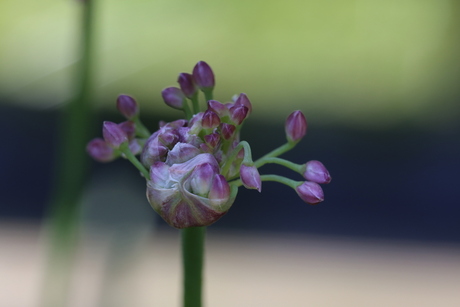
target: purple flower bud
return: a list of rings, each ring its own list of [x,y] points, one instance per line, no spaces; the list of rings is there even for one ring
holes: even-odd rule
[[[89,155],[94,159],[100,162],[109,162],[115,159],[116,157],[113,148],[108,145],[104,140],[100,138],[97,138],[90,141],[87,146],[86,149]]]
[[[233,125],[225,123],[223,123],[220,125],[220,129],[222,137],[226,140],[227,140],[233,137],[234,133],[236,129],[237,128]]]
[[[183,92],[178,88],[174,87],[168,87],[170,88],[165,88],[162,92],[162,96],[165,103],[169,106],[176,109],[182,110],[183,108],[183,104],[185,101],[185,96]]]
[[[209,147],[213,148],[217,147],[220,141],[220,135],[216,133],[211,133],[213,134],[205,135],[204,138],[205,142]]]
[[[317,183],[308,181],[306,181],[296,187],[296,191],[300,198],[305,202],[314,205],[319,203],[323,201],[324,199],[324,194],[322,188]]]
[[[307,180],[321,184],[326,184],[330,182],[331,181],[331,177],[328,171],[322,163],[318,161],[314,160],[310,161],[305,164],[305,169],[304,176]]]
[[[193,78],[197,86],[201,89],[212,89],[215,85],[215,80],[213,72],[211,68],[206,62],[202,61],[201,61],[197,63],[193,69]]]
[[[135,100],[131,97],[127,95],[119,95],[117,101],[117,108],[120,113],[129,120],[133,119],[134,118],[138,115],[139,111],[139,109],[138,105]]]
[[[249,189],[255,189],[261,192],[261,180],[260,175],[256,167],[254,166],[248,166],[244,164],[241,164],[240,171],[240,177],[242,181],[244,186]]]
[[[216,172],[215,168],[209,163],[204,163],[196,167],[191,175],[190,184],[192,193],[206,198],[211,188],[212,183],[214,176]]]
[[[124,122],[118,124],[118,125],[126,134],[129,140],[132,140],[135,136],[136,129],[135,127],[135,123],[131,121],[126,121]]]
[[[209,192],[208,197],[212,204],[218,206],[219,206],[227,202],[230,196],[230,191],[231,193],[230,187],[224,176],[220,174],[218,174],[214,177],[211,188]]]
[[[213,111],[208,109],[204,113],[201,122],[202,127],[206,129],[212,129],[218,127],[220,123],[220,119],[218,115]]]
[[[209,100],[207,104],[208,104],[208,108],[218,114],[219,117],[223,117],[228,115],[229,114],[227,106],[216,100]]]
[[[249,99],[245,93],[241,93],[238,97],[235,102],[235,104],[241,104],[247,107],[248,109],[248,113],[251,113],[252,111],[252,105]]]
[[[114,148],[119,148],[121,144],[128,141],[128,138],[126,133],[116,124],[112,122],[106,121],[103,124],[103,137],[107,144]]]
[[[191,98],[197,93],[197,89],[192,75],[187,73],[180,73],[177,82],[178,82],[182,91],[185,95],[187,98]]]
[[[247,117],[249,109],[245,106],[241,104],[237,104],[235,103],[229,110],[232,120],[236,125],[240,125],[244,120]]]
[[[289,142],[297,142],[305,136],[307,129],[307,124],[306,119],[302,112],[298,110],[290,114],[287,119],[285,125],[285,130],[287,138]]]

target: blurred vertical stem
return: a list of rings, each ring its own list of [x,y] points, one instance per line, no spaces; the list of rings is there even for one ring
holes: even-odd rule
[[[43,307],[61,307],[66,305],[70,277],[73,261],[73,256],[77,242],[77,228],[79,212],[79,205],[88,163],[88,159],[85,150],[89,135],[91,108],[90,100],[92,89],[92,37],[94,0],[81,1],[75,1],[80,7],[81,29],[79,39],[77,43],[79,60],[75,65],[74,81],[76,94],[74,99],[64,107],[60,121],[60,136],[54,196],[49,213],[50,249],[48,259],[43,302]]]
[[[202,288],[203,274],[204,252],[204,244],[206,229],[206,227],[192,227],[183,229],[182,230],[182,247],[183,269],[183,307],[202,307]]]

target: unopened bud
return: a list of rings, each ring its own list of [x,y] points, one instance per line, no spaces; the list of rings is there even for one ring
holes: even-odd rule
[[[133,139],[135,136],[136,129],[135,127],[135,123],[131,121],[126,121],[124,122],[118,124],[118,125],[126,134],[129,140]]]
[[[201,122],[202,127],[206,129],[212,129],[218,127],[220,123],[220,119],[218,115],[213,111],[208,109],[204,113]]]
[[[205,135],[204,138],[205,142],[210,148],[214,148],[217,147],[220,141],[220,135],[217,133],[212,133],[208,135]]]
[[[210,89],[214,88],[215,84],[215,80],[213,72],[211,68],[206,62],[202,61],[199,61],[195,66],[193,70],[193,78],[197,86],[202,90]]]
[[[216,100],[210,100],[206,103],[208,104],[208,109],[209,109],[213,111],[221,117],[223,117],[229,114],[229,111],[226,105]]]
[[[115,159],[116,157],[113,148],[108,145],[104,140],[100,138],[97,138],[92,140],[87,144],[86,150],[91,157],[96,160],[100,162],[109,162]]]
[[[260,175],[256,167],[254,166],[248,166],[244,164],[241,164],[240,171],[240,177],[244,186],[249,189],[255,189],[261,192],[261,180]]]
[[[177,82],[178,82],[182,91],[187,98],[192,98],[197,92],[197,88],[193,79],[193,75],[186,73],[180,73]]]
[[[249,109],[245,106],[241,104],[237,104],[235,103],[229,110],[232,120],[236,125],[240,125],[244,120],[247,117]]]
[[[169,106],[176,109],[182,110],[183,108],[183,104],[185,100],[185,96],[183,92],[178,88],[174,87],[168,87],[170,88],[165,88],[162,92],[162,96],[165,103]]]
[[[285,125],[285,130],[287,138],[289,142],[297,142],[301,140],[305,135],[307,130],[307,124],[306,119],[302,112],[298,110],[290,114],[287,119]]]
[[[227,140],[233,137],[234,133],[236,129],[237,128],[233,125],[225,123],[223,123],[220,125],[220,129],[222,137],[226,140]]]
[[[117,101],[117,108],[120,113],[129,120],[130,120],[136,117],[139,113],[139,108],[137,102],[131,97],[127,95],[119,95]]]
[[[252,111],[252,105],[249,99],[245,93],[241,93],[235,101],[235,104],[241,104],[247,107],[248,109],[248,113],[251,113]]]
[[[326,184],[330,182],[331,181],[331,177],[327,169],[326,168],[320,161],[313,160],[308,162],[305,165],[305,169],[304,176],[307,180],[315,182],[319,184]]]
[[[323,201],[324,199],[324,194],[322,188],[317,183],[309,181],[306,181],[296,187],[296,191],[300,198],[305,202],[314,205],[319,203]]]
[[[119,148],[121,144],[122,144],[128,141],[128,139],[127,135],[123,129],[113,122],[105,121],[103,124],[103,137],[106,143],[110,146],[114,148]]]

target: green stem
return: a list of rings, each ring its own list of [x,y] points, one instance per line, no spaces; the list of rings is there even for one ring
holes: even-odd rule
[[[273,181],[284,184],[294,189],[303,182],[297,181],[284,177],[277,175],[260,175],[261,181]],[[241,179],[237,179],[230,182],[229,181],[230,186],[238,187],[243,185],[242,181]]]
[[[254,162],[254,164],[257,168],[265,164],[264,161],[267,158],[272,157],[276,157],[292,149],[296,144],[297,143],[291,143],[289,142],[277,148],[260,158]]]
[[[292,162],[287,160],[275,157],[265,157],[267,158],[262,158],[258,160],[259,164],[259,168],[260,167],[268,163],[278,164],[286,167],[294,171],[302,174],[303,173],[305,168],[305,164],[301,165]]]
[[[205,102],[207,103],[208,101],[213,99],[213,89],[205,89],[207,90],[203,90],[203,92],[205,96]]]
[[[303,183],[301,181],[297,181],[284,177],[277,175],[261,175],[261,181],[273,181],[284,184],[294,189],[299,185]]]
[[[120,146],[120,152],[123,153],[127,160],[129,160],[142,174],[146,179],[146,180],[150,180],[149,172],[134,155],[129,149],[128,145],[129,144],[125,143]]]
[[[200,112],[198,97],[197,93],[196,95],[194,95],[191,99],[193,107],[193,111],[195,115],[196,114]]]
[[[182,248],[183,270],[183,307],[202,307],[202,290],[203,274],[204,252],[204,244],[206,229],[206,227],[191,227],[180,230],[182,231]]]
[[[225,163],[222,167],[221,172],[225,177],[228,175],[228,172],[237,155],[242,148],[244,148],[244,156],[243,161],[246,165],[250,166],[253,164],[251,151],[249,143],[245,141],[241,141],[232,151],[228,157],[227,158]]]
[[[94,0],[89,1],[81,2],[81,35],[78,45],[80,58],[76,65],[75,80],[77,96],[64,107],[60,122],[60,146],[58,153],[58,157],[55,189],[54,194],[48,214],[50,221],[50,248],[42,300],[42,304],[47,307],[64,306],[67,298],[74,253],[77,240],[76,230],[78,221],[80,198],[87,172],[88,159],[85,149],[90,133],[90,126],[86,123],[91,122],[92,66],[92,39],[93,14]]]
[[[183,101],[183,110],[188,121],[189,120],[193,117],[193,116],[192,112],[189,105],[188,106],[188,102],[185,98]]]
[[[150,135],[151,135],[149,131],[143,124],[139,118],[140,117],[136,117],[134,120],[135,125],[136,129],[136,136],[140,137],[145,139],[150,137]]]

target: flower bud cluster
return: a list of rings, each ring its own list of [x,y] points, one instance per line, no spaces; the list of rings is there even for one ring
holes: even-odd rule
[[[102,162],[110,162],[117,158],[123,154],[120,150],[122,146],[127,146],[130,152],[137,156],[142,150],[142,141],[137,137],[136,128],[136,122],[139,112],[139,108],[137,102],[132,97],[125,95],[120,95],[117,100],[117,108],[119,111],[127,120],[118,124],[108,121],[104,121],[102,132],[103,138],[96,138],[90,141],[87,146],[86,149],[89,155],[97,161]]]
[[[180,73],[177,80],[179,87],[169,87],[164,89],[161,94],[166,105],[184,112],[185,118],[169,122],[161,122],[157,131],[151,135],[139,120],[139,107],[132,97],[124,95],[118,97],[117,108],[128,121],[118,124],[104,121],[103,130],[103,137],[90,141],[87,147],[88,153],[95,159],[102,162],[108,162],[120,156],[128,159],[139,169],[147,181],[147,198],[154,210],[170,225],[177,228],[204,226],[212,224],[225,214],[233,204],[239,186],[261,191],[263,180],[273,180],[290,185],[305,202],[313,204],[323,201],[323,193],[318,184],[330,182],[330,175],[319,161],[311,161],[302,166],[298,166],[288,161],[273,158],[294,147],[306,133],[307,125],[305,117],[300,111],[293,112],[288,118],[285,125],[287,143],[256,161],[252,161],[251,150],[248,142],[240,140],[240,131],[244,122],[252,111],[252,105],[247,95],[242,93],[234,97],[231,102],[221,102],[213,99],[213,90],[215,86],[215,79],[213,71],[207,63],[201,61],[196,64],[191,73]],[[279,163],[303,173],[306,182],[298,182],[275,175],[260,175],[258,168],[267,163]],[[204,92],[206,108],[201,112],[199,104],[199,91]],[[140,154],[140,161],[134,156]]]

